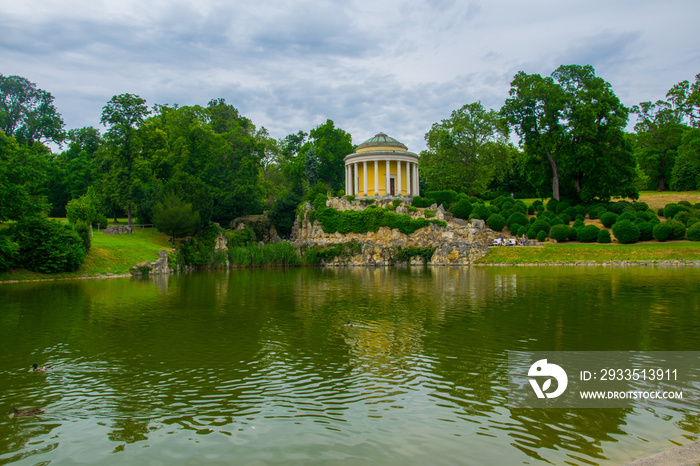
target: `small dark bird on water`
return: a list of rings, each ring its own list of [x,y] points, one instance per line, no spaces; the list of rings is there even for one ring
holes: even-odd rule
[[[38,364],[34,363],[32,366],[32,371],[39,372],[44,372],[48,370],[48,368],[44,366],[40,367],[39,368]]]
[[[21,411],[19,411],[16,407],[12,407],[8,413],[14,413],[15,417],[23,417],[34,416],[40,414],[44,412],[44,410],[39,408],[34,408]]]

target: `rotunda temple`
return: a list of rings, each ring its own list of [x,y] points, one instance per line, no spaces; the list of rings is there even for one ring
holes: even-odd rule
[[[418,171],[418,155],[408,151],[407,146],[383,133],[379,133],[358,146],[355,152],[345,157],[345,193],[356,197],[401,196],[415,196],[419,194]]]

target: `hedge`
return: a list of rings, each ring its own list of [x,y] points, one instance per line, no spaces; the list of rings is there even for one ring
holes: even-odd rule
[[[414,219],[407,215],[398,214],[372,205],[361,211],[348,210],[343,212],[332,208],[324,208],[317,212],[315,218],[320,221],[323,231],[327,233],[339,232],[343,234],[353,232],[357,233],[376,232],[383,226],[398,230],[406,234],[410,234],[421,228],[425,227],[432,223],[441,226],[447,226],[446,222],[439,220],[430,220],[423,218]]]

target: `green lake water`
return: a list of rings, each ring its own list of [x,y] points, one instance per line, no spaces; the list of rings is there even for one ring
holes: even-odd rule
[[[617,464],[699,439],[700,402],[689,399],[672,403],[639,403],[627,409],[508,409],[507,351],[700,351],[700,268],[586,268],[518,267],[514,268],[432,268],[248,269],[165,277],[0,284],[0,464],[141,464],[145,465],[218,464]],[[17,418],[3,414],[12,407],[44,409],[40,416]],[[27,371],[33,362],[52,367],[46,374]]]

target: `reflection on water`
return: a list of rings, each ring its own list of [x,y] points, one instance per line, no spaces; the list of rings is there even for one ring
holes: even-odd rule
[[[697,402],[644,404],[629,409],[511,410],[507,408],[507,351],[561,351],[692,350],[700,349],[699,269],[508,268],[344,269],[256,269],[149,278],[0,285],[0,408],[44,408],[45,414],[28,418],[0,417],[0,464],[143,463],[192,464],[349,462],[387,464],[489,464],[549,462],[583,464],[625,461],[697,439],[700,428]],[[53,366],[47,374],[27,372],[33,362]]]

